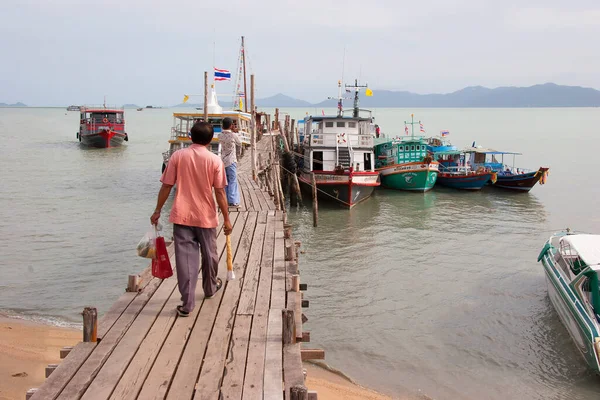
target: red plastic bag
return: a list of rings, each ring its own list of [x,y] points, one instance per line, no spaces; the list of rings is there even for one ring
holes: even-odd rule
[[[164,238],[157,229],[156,234],[156,256],[152,260],[152,275],[157,278],[161,279],[165,279],[170,277],[174,274],[170,262],[169,257]]]

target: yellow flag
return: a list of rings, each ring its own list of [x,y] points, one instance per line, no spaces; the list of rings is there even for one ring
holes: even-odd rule
[[[239,99],[239,109],[240,111],[243,110],[243,102],[241,96]]]
[[[371,89],[367,88],[365,92],[365,95],[369,97],[373,96],[373,91]]]
[[[185,103],[189,100],[189,96],[188,95],[184,95],[183,102],[184,103]]]

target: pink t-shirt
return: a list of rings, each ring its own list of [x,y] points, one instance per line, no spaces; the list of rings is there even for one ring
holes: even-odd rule
[[[177,185],[175,198],[170,215],[170,223],[205,228],[215,228],[218,224],[218,218],[216,206],[213,194],[213,188],[224,188],[227,184],[225,171],[223,163],[219,157],[211,152],[204,146],[197,144],[193,144],[187,148],[179,150],[173,153],[161,178],[161,182],[167,185]]]

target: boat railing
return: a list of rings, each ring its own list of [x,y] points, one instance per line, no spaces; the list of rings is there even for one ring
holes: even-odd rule
[[[324,133],[315,129],[310,136],[310,144],[313,146],[337,147],[338,137],[339,133]],[[373,136],[369,134],[345,133],[345,137],[346,137],[349,144],[354,147],[368,147],[370,148],[374,146],[374,141]]]
[[[80,106],[80,110],[82,111],[90,109],[99,110],[104,110],[102,109],[111,110],[115,110],[124,111],[124,107],[123,106],[119,106],[112,104],[108,105],[102,104],[93,104],[89,105],[86,105]]]
[[[189,132],[181,129],[183,128],[176,126],[171,128],[171,135],[170,140],[189,140],[190,138]],[[249,146],[251,143],[251,138],[249,133],[244,131],[240,131],[237,133],[243,145]],[[219,133],[215,131],[215,138],[218,139]]]

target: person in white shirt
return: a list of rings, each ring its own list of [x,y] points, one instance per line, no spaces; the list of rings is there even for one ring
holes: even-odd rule
[[[242,146],[241,141],[237,133],[231,131],[231,129],[233,122],[231,118],[227,117],[222,120],[222,131],[219,135],[219,141],[221,145],[221,158],[224,164],[227,180],[227,185],[225,188],[229,206],[238,207],[240,202],[240,198],[237,177],[237,163],[236,146]]]

